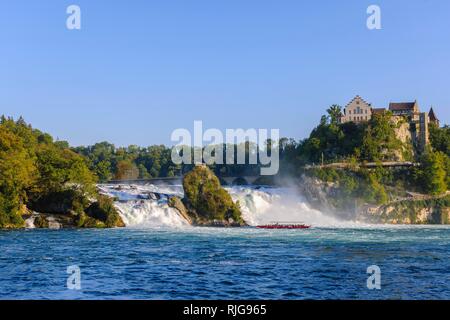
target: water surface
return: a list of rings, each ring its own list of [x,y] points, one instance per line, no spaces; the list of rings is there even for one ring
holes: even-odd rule
[[[184,227],[186,228],[131,228],[100,230],[34,230],[0,231],[0,299],[450,299],[450,228],[446,227],[316,228],[305,230],[261,230],[253,228],[225,229]],[[366,271],[369,265],[378,265],[381,269],[382,290],[368,290],[366,284],[368,275]],[[78,265],[81,271],[81,290],[68,290],[67,285],[67,266]]]

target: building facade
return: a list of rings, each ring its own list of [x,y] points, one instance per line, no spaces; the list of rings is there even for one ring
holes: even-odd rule
[[[432,107],[429,112],[421,112],[417,101],[411,102],[390,102],[388,109],[382,108],[372,108],[372,105],[358,95],[348,103],[344,109],[340,119],[341,123],[353,122],[359,124],[370,121],[373,115],[383,113],[387,111],[391,112],[396,122],[403,121],[405,127],[403,131],[409,131],[407,139],[410,139],[417,150],[423,151],[429,143],[429,125],[432,124],[439,126],[440,124],[438,119]]]
[[[371,104],[367,102],[358,95],[350,101],[346,106],[343,111],[341,118],[341,123],[351,122],[360,123],[365,122],[370,120],[372,116],[372,109]]]

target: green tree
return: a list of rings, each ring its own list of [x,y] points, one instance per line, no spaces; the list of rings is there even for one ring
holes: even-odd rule
[[[392,114],[389,112],[378,114],[374,114],[364,135],[361,151],[362,160],[373,161],[378,161],[395,160],[398,154],[402,149],[402,142],[397,138],[395,129],[397,125],[392,120]]]
[[[333,124],[338,125],[340,122],[340,118],[342,114],[342,107],[338,105],[334,104],[329,108],[327,109],[327,113],[330,120],[330,123]]]
[[[0,228],[4,228],[20,226],[24,223],[20,214],[23,205],[27,200],[26,190],[31,187],[35,180],[37,172],[33,162],[23,144],[22,140],[4,126],[0,126]]]
[[[430,141],[431,145],[435,151],[439,151],[444,153],[448,156],[450,157],[450,127],[445,125],[442,129],[433,124],[431,124],[429,129],[430,133]]]
[[[139,164],[138,166],[139,174],[139,179],[146,179],[150,178],[150,174],[148,172],[146,168],[143,164]]]
[[[94,168],[95,172],[98,177],[100,182],[105,182],[109,181],[112,177],[112,171],[111,166],[112,168],[111,162],[107,160],[102,160],[96,164]]]
[[[426,192],[432,195],[438,195],[444,193],[447,189],[448,175],[447,168],[448,164],[448,160],[447,156],[443,153],[439,151],[435,152],[428,148],[421,158],[421,166],[416,175],[425,192]]]
[[[34,193],[46,194],[58,192],[71,188],[83,189],[90,193],[94,192],[95,177],[89,169],[84,158],[68,149],[60,149],[53,145],[41,144],[36,151],[37,159],[37,165],[39,172],[39,177],[38,182],[34,188]]]
[[[128,160],[120,160],[117,165],[117,169],[115,177],[116,180],[134,180],[138,178],[139,176],[139,171],[137,167],[132,161]]]

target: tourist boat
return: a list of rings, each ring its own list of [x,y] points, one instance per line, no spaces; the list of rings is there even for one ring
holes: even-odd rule
[[[312,226],[301,223],[290,223],[286,222],[282,223],[278,222],[274,222],[276,223],[272,223],[265,225],[258,225],[257,228],[264,229],[308,229]]]

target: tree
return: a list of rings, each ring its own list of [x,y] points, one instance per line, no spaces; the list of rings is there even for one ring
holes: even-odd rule
[[[448,160],[445,154],[441,152],[435,152],[428,148],[421,158],[421,166],[416,175],[420,183],[423,187],[424,191],[432,195],[438,195],[446,192],[447,188],[448,175],[447,170]]]
[[[396,136],[396,125],[392,120],[392,114],[388,112],[373,115],[364,136],[361,151],[362,160],[373,161],[395,160],[402,147],[402,143]]]
[[[111,179],[112,177],[112,175],[111,162],[107,160],[103,160],[99,162],[94,166],[94,168],[95,172],[98,177],[100,182],[105,182]]]
[[[143,164],[139,164],[138,166],[139,174],[139,179],[146,179],[150,178],[150,174],[148,172],[146,168]]]
[[[139,171],[137,167],[132,161],[128,160],[123,160],[118,162],[117,167],[116,176],[115,174],[115,179],[120,180],[134,180],[138,178],[139,176]]]
[[[329,108],[327,110],[328,115],[331,124],[335,124],[336,125],[340,123],[340,118],[342,114],[342,107],[338,105],[334,104]]]
[[[40,144],[36,151],[37,159],[37,165],[39,172],[39,177],[38,182],[32,192],[39,194],[48,194],[62,191],[69,188],[75,188],[82,189],[92,194],[94,187],[95,177],[90,171],[84,158],[68,149],[60,149],[54,145]]]
[[[445,125],[442,129],[433,124],[431,124],[430,127],[430,141],[431,145],[435,151],[439,151],[444,153],[448,156],[450,157],[450,127]]]
[[[32,185],[35,180],[37,172],[32,159],[30,158],[26,149],[24,148],[23,141],[8,129],[0,125],[0,228],[20,226],[24,223],[20,215],[21,207],[27,200],[26,190]]]

